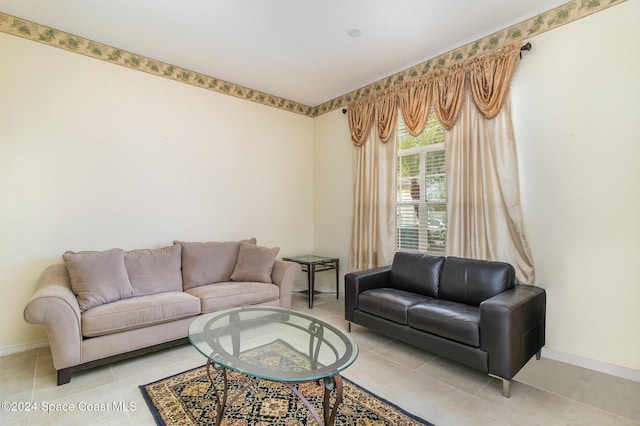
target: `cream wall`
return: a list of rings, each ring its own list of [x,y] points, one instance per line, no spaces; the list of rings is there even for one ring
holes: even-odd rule
[[[44,266],[59,261],[64,250],[99,250],[117,247],[125,249],[152,248],[171,244],[174,239],[197,241],[220,241],[256,236],[260,245],[281,246],[280,256],[313,251],[313,183],[313,119],[215,93],[0,33],[0,231],[0,317],[1,323],[0,350],[5,352],[33,344],[46,336],[40,328],[24,323],[21,312]]]
[[[350,271],[348,263],[349,259],[353,205],[353,151],[347,117],[340,109],[314,118],[314,208],[315,213],[314,228],[314,252],[319,255],[340,258],[340,292],[344,294],[344,274]],[[323,290],[335,291],[335,275],[328,271],[317,275],[316,285]]]
[[[637,271],[640,254],[640,57],[637,52],[640,41],[640,2],[629,1],[531,39],[533,49],[526,54],[516,75],[512,91],[514,121],[520,166],[523,212],[536,267],[537,283],[548,291],[547,347],[560,352],[633,369],[640,370],[640,276]]]
[[[640,278],[636,267],[640,258],[640,56],[636,54],[640,39],[640,2],[629,1],[531,39],[533,50],[525,53],[512,86],[512,105],[520,167],[523,214],[536,268],[537,284],[548,291],[547,355],[613,372],[611,366],[640,370]],[[317,191],[315,202],[316,221],[314,231],[316,248],[330,248],[347,263],[351,217],[352,169],[346,160],[351,149],[345,117],[338,110],[314,120],[316,156],[314,178]],[[318,188],[330,181],[325,190]],[[328,195],[329,188],[336,192]]]

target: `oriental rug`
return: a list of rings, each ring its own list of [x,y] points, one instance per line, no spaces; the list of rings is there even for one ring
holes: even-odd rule
[[[207,374],[206,365],[139,387],[158,425],[164,426],[183,425],[211,425],[215,423],[216,415],[216,398],[213,386],[223,389],[221,374],[216,374],[213,385]],[[267,380],[260,380],[245,391],[232,403],[227,405],[222,425],[227,426],[280,425],[293,426],[318,424],[309,410],[287,385]],[[408,426],[432,424],[411,414],[344,378],[343,379],[343,399],[339,406],[335,425],[389,426],[404,425]],[[303,358],[291,348],[283,345],[281,341],[277,340],[271,344],[254,350],[261,351],[259,358],[266,363],[291,363]],[[324,387],[317,382],[299,384],[299,390],[322,417],[322,403]],[[232,371],[228,371],[230,397],[239,392],[250,379],[246,376]],[[250,356],[256,360],[255,353]]]

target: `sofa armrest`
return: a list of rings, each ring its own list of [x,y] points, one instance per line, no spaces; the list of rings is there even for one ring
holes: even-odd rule
[[[530,285],[516,285],[515,287],[486,300],[480,304],[480,324],[481,348],[488,353],[489,365],[489,374],[509,380],[545,345],[546,293],[544,289]]]
[[[285,308],[290,308],[294,283],[300,274],[301,272],[301,267],[298,263],[286,261],[276,260],[274,264],[271,276],[272,282],[280,287],[280,307]]]
[[[45,269],[41,275],[35,293],[28,301],[24,311],[24,319],[29,323],[44,326],[48,335],[54,366],[57,370],[81,364],[81,311],[75,295],[72,291],[67,270],[65,264],[55,264]]]
[[[344,278],[345,282],[345,319],[348,321],[354,321],[354,312],[358,307],[358,295],[362,292],[370,289],[390,287],[390,276],[391,266],[380,267],[354,272],[346,274]]]

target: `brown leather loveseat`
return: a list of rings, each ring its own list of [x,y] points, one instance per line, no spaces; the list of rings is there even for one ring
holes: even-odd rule
[[[503,381],[503,395],[510,397],[510,381],[534,354],[540,359],[540,352],[545,343],[546,294],[544,289],[530,285],[515,284],[515,270],[508,263],[411,253],[397,252],[391,266],[349,273],[345,277],[345,320],[358,324],[484,372]]]

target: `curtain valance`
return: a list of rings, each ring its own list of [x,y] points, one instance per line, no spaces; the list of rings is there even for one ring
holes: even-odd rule
[[[401,110],[408,131],[415,136],[422,132],[432,103],[439,120],[446,129],[451,129],[455,123],[465,98],[464,93],[468,86],[476,106],[485,118],[490,119],[496,116],[500,110],[518,61],[520,50],[519,44],[512,44],[485,55],[417,79],[377,96],[354,102],[348,106],[348,116],[353,144],[359,145],[363,144],[374,125],[377,137],[383,142],[390,140],[394,130],[398,108]]]

